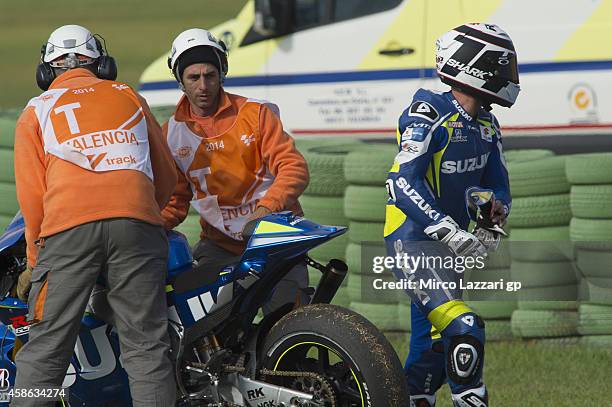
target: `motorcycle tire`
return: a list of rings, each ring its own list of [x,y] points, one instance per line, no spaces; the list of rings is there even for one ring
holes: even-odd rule
[[[275,375],[264,376],[265,381],[307,392],[310,390],[318,400],[325,401],[325,405],[348,406],[397,407],[409,406],[409,395],[406,382],[400,362],[390,343],[370,322],[361,316],[345,308],[324,304],[315,304],[296,309],[285,316],[270,330],[261,353],[261,367],[273,371],[304,371],[316,373],[320,379],[298,380],[294,377]]]

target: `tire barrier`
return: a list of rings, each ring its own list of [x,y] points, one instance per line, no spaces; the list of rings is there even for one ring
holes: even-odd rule
[[[571,184],[570,203],[573,218],[570,224],[570,237],[576,249],[576,267],[579,273],[580,281],[578,289],[580,300],[578,311],[578,333],[582,335],[581,344],[592,346],[612,346],[612,233],[609,229],[612,225],[612,211],[608,200],[612,195],[612,153],[597,153],[595,154],[582,154],[568,157],[566,169],[567,178]]]

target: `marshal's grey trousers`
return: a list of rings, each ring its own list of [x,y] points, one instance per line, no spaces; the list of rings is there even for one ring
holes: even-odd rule
[[[128,375],[134,407],[155,406],[166,407],[175,405],[175,383],[168,354],[170,344],[167,332],[167,313],[165,285],[168,244],[164,229],[135,219],[119,218],[87,223],[48,237],[40,250],[32,278],[32,288],[29,298],[29,318],[35,320],[29,331],[29,340],[16,356],[17,374],[15,387],[23,389],[61,386],[64,379],[75,345],[82,317],[94,285],[101,274],[109,286],[107,296],[120,342],[121,363]],[[10,406],[53,406],[54,402],[38,400],[14,399]]]

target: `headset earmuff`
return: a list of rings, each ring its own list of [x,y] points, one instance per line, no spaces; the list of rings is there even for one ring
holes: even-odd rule
[[[40,62],[36,70],[36,81],[39,88],[44,91],[48,90],[56,76],[54,71],[50,64],[44,61],[44,56],[46,52],[47,42],[41,46],[41,53]]]
[[[108,54],[106,47],[104,38],[97,34],[94,37],[97,48],[100,54],[100,56],[97,61],[97,75],[99,79],[113,80],[113,81],[117,78],[118,70],[116,62],[114,58]],[[104,42],[104,46],[102,45],[102,41]],[[99,38],[103,39],[101,42]]]
[[[176,66],[174,69],[172,66],[172,58],[170,57],[168,57],[167,61],[169,69],[170,69],[173,75],[179,84],[181,86],[182,86],[182,82],[180,78],[178,76]],[[177,66],[178,64],[178,59],[176,62]]]

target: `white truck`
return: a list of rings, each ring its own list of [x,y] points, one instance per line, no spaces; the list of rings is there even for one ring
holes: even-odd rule
[[[279,105],[284,125],[294,135],[319,134],[394,135],[399,115],[409,104],[413,93],[421,87],[443,91],[447,88],[435,77],[435,38],[450,29],[467,22],[489,22],[499,25],[511,35],[517,51],[522,92],[512,110],[496,106],[495,112],[503,126],[504,134],[612,134],[612,0],[249,0],[236,17],[216,27],[207,27],[229,46],[229,75],[224,86],[227,91],[272,101]],[[175,104],[181,94],[166,64],[167,55],[163,55],[145,70],[140,81],[140,90],[152,106]]]

